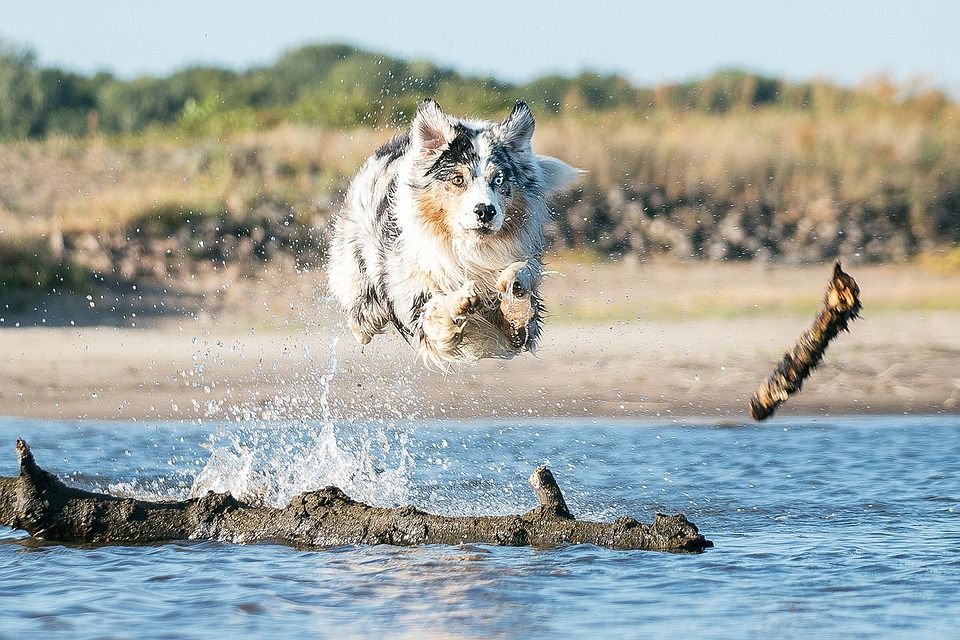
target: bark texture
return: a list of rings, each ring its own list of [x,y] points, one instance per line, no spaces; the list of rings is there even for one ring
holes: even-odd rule
[[[189,539],[204,539],[244,543],[267,541],[307,548],[318,548],[350,544],[374,544],[411,545],[475,543],[516,546],[547,546],[588,543],[610,548],[686,552],[696,552],[712,546],[684,516],[656,514],[650,526],[626,516],[607,524],[577,520],[570,515],[553,475],[545,467],[536,469],[530,479],[541,505],[523,514],[500,516],[449,516],[429,514],[412,507],[381,508],[354,501],[334,486],[297,495],[285,508],[257,507],[239,501],[227,494],[209,493],[205,496],[183,501],[150,502],[72,489],[37,464],[26,442],[18,440],[19,478],[0,478],[0,523],[23,530],[40,539],[70,543],[146,544]]]
[[[803,382],[820,362],[830,342],[842,331],[848,331],[848,323],[858,317],[861,307],[859,286],[851,276],[843,271],[839,261],[835,264],[832,277],[824,299],[824,305],[811,327],[806,330],[778,364],[775,370],[756,390],[750,402],[749,410],[752,418],[759,421],[769,418],[790,395],[800,391]]]

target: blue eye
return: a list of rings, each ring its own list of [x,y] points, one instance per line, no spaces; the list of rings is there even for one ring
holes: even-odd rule
[[[494,178],[492,183],[494,186],[498,186],[498,187],[502,185],[504,181],[504,176],[502,172],[499,172]]]

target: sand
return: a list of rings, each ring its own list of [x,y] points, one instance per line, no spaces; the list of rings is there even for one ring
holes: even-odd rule
[[[0,329],[0,415],[40,418],[189,419],[259,415],[317,420],[327,402],[338,418],[465,418],[555,416],[681,417],[694,419],[747,421],[747,403],[754,389],[817,312],[831,266],[761,269],[754,265],[618,265],[566,262],[552,265],[562,274],[550,278],[546,297],[551,311],[539,352],[504,361],[485,361],[440,372],[426,370],[396,333],[380,336],[363,349],[356,345],[330,303],[315,298],[319,282],[307,276],[229,287],[231,297],[208,304],[217,311],[157,318],[83,317],[71,310],[84,326],[46,326],[45,303],[18,319],[34,326],[10,327],[13,315],[6,313]],[[823,365],[777,415],[960,412],[960,277],[909,267],[848,267],[861,284],[865,316],[829,348]]]
[[[504,362],[486,361],[445,373],[427,372],[397,335],[381,336],[361,352],[350,337],[334,331],[303,333],[192,331],[170,326],[146,329],[100,327],[0,329],[0,415],[66,419],[85,418],[156,419],[235,415],[242,411],[318,416],[323,375],[331,373],[329,400],[337,413],[359,417],[416,415],[446,417],[585,416],[661,417],[668,416],[746,420],[747,403],[753,390],[804,325],[800,318],[754,318],[559,324],[549,327],[539,353]],[[814,373],[801,394],[786,404],[779,415],[957,412],[960,408],[960,312],[911,312],[863,319],[829,349],[824,365]]]

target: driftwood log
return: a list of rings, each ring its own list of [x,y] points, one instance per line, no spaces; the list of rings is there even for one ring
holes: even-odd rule
[[[258,507],[239,501],[228,494],[211,493],[191,500],[153,502],[112,496],[71,488],[37,464],[26,442],[18,439],[19,478],[0,477],[0,523],[25,531],[39,539],[68,543],[145,544],[179,540],[214,540],[239,543],[272,542],[308,548],[361,544],[421,545],[475,543],[512,546],[543,546],[588,543],[610,548],[683,552],[697,552],[713,545],[681,514],[671,516],[658,513],[650,526],[627,516],[607,524],[574,519],[550,470],[539,466],[529,480],[541,505],[523,514],[500,516],[449,516],[429,514],[412,507],[380,508],[354,501],[334,486],[297,495],[285,508]]]
[[[749,409],[751,418],[760,421],[768,419],[787,398],[800,390],[803,382],[820,362],[830,342],[842,331],[848,331],[848,323],[857,318],[861,308],[859,287],[853,277],[843,271],[839,260],[835,266],[824,300],[824,304],[811,327],[805,331],[791,349],[787,351],[772,373],[758,388],[751,399]]]

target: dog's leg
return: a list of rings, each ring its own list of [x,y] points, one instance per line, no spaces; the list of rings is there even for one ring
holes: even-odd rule
[[[468,280],[457,292],[445,295],[434,295],[425,305],[422,313],[420,325],[420,341],[428,356],[437,361],[456,359],[455,352],[460,343],[463,331],[468,315],[478,309],[480,302],[474,283]]]
[[[336,220],[336,235],[330,245],[328,271],[328,287],[348,315],[351,332],[361,346],[369,343],[373,336],[383,332],[389,320],[389,316],[383,308],[370,274],[371,265],[364,256],[363,243],[372,241],[364,237],[357,225],[352,223],[349,215],[359,216],[364,213],[346,214]]]
[[[536,345],[536,341],[539,336],[539,316],[542,306],[539,291],[541,279],[540,271],[535,265],[525,261],[519,261],[510,265],[501,272],[497,285],[500,296],[500,308],[505,330],[512,346],[517,349],[526,348],[532,351]]]
[[[381,334],[389,321],[388,315],[381,307],[378,302],[369,300],[357,300],[350,312],[350,328],[356,340],[362,345],[368,344],[374,335]]]

